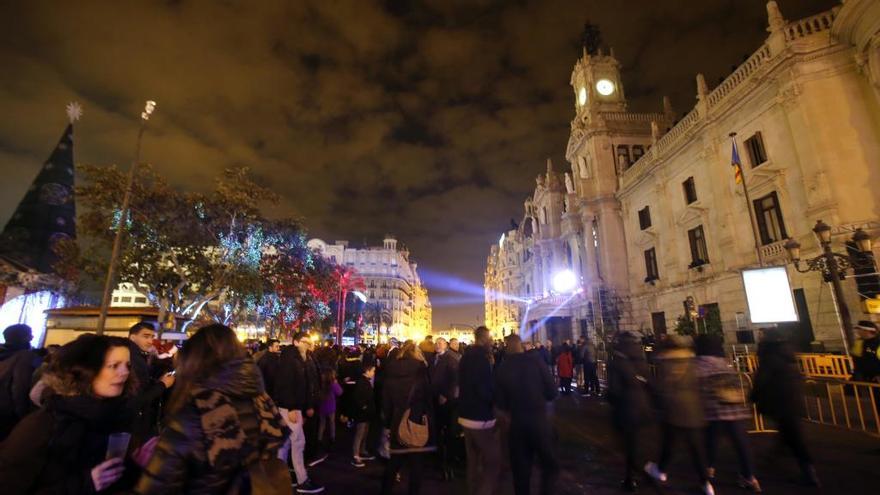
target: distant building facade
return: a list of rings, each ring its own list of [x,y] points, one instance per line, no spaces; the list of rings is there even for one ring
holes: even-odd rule
[[[420,338],[431,333],[432,310],[427,291],[423,285],[417,271],[417,264],[411,261],[407,249],[398,247],[398,241],[393,237],[389,236],[384,239],[382,247],[350,248],[347,241],[337,241],[333,244],[329,244],[319,239],[310,240],[307,246],[318,251],[331,261],[343,266],[353,268],[364,281],[368,307],[364,326],[375,325],[369,307],[377,304],[381,309],[379,317],[375,318],[384,329],[381,334],[399,338]]]
[[[758,266],[758,249],[766,265],[786,265],[785,239],[794,238],[803,245],[802,258],[818,255],[820,248],[811,230],[818,219],[832,226],[834,249],[841,252],[857,227],[876,239],[880,230],[880,2],[851,0],[829,11],[794,22],[785,21],[775,2],[767,2],[769,38],[742,65],[711,91],[701,74],[696,77],[697,105],[677,122],[667,99],[656,114],[628,112],[617,60],[611,55],[585,53],[576,63],[571,77],[576,109],[566,153],[571,172],[557,173],[550,163],[525,204],[521,223],[490,249],[485,277],[487,325],[508,326],[532,338],[558,340],[605,334],[623,328],[658,334],[672,332],[685,312],[684,301],[692,300],[699,316],[692,324],[720,327],[728,343],[751,342],[754,336],[740,274],[741,269]],[[803,349],[815,340],[834,350],[843,346],[831,290],[817,272],[802,274],[788,266],[800,322],[783,326]],[[756,223],[755,236],[742,187],[734,182],[729,134],[735,132]],[[563,269],[575,272],[580,293],[555,293],[551,280]],[[851,276],[843,283],[853,318],[861,319],[860,285]]]

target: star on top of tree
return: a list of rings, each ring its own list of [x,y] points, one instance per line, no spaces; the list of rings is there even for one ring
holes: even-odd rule
[[[66,112],[68,117],[71,124],[80,119],[83,113],[82,106],[77,102],[70,102],[66,107]]]

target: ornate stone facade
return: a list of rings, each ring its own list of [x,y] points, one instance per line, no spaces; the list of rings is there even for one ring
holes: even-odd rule
[[[785,264],[784,238],[796,238],[805,248],[804,256],[819,254],[811,229],[819,218],[834,227],[834,245],[838,252],[857,226],[876,238],[880,233],[880,95],[875,74],[880,63],[880,10],[876,2],[849,0],[841,7],[802,20],[786,22],[774,1],[767,2],[769,38],[739,67],[713,90],[697,75],[697,105],[673,125],[674,113],[665,98],[658,114],[628,113],[617,62],[613,56],[586,53],[576,63],[570,80],[575,94],[575,113],[565,157],[571,166],[570,190],[558,185],[561,177],[549,168],[527,201],[522,224],[491,249],[486,275],[486,323],[553,340],[622,327],[647,332],[672,332],[688,296],[706,313],[718,314],[727,342],[748,342],[752,336],[740,271],[758,264],[757,249],[767,264]],[[833,349],[843,345],[831,292],[816,273],[801,274],[789,269],[801,321],[787,329],[805,347],[814,339]],[[758,226],[755,236],[742,188],[734,182],[729,134],[735,133]],[[573,296],[552,293],[552,277],[565,268],[575,272],[582,292]],[[854,318],[862,318],[855,283],[849,278],[845,284]]]

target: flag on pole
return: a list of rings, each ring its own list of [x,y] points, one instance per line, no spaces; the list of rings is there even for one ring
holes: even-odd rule
[[[737,184],[741,184],[743,180],[742,172],[741,163],[735,138],[734,136],[731,136],[732,146],[732,166],[734,169],[735,181]]]

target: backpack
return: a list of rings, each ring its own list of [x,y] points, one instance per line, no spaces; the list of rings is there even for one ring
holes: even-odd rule
[[[413,420],[411,412],[411,402],[416,385],[414,382],[410,389],[407,401],[407,407],[404,412],[402,419],[398,427],[398,438],[401,444],[406,447],[419,448],[426,446],[429,439],[429,423],[427,414],[422,414],[421,418],[417,418]]]

